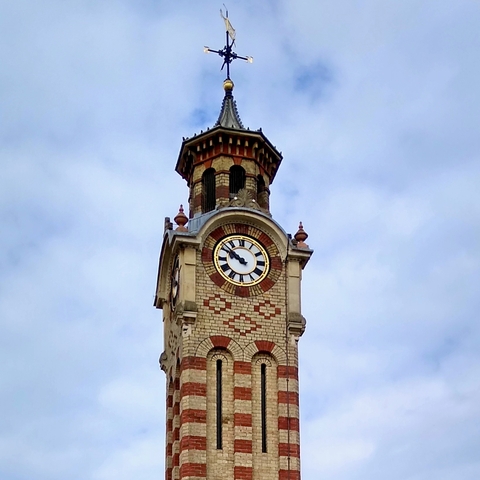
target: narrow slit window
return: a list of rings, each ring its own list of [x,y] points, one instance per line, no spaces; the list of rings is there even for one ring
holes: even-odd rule
[[[216,424],[217,436],[216,434],[217,445],[216,449],[222,449],[222,360],[217,360],[216,365]]]
[[[267,423],[266,400],[267,402],[266,393],[266,364],[262,362],[261,367],[261,429],[262,449],[262,453],[267,453]]]

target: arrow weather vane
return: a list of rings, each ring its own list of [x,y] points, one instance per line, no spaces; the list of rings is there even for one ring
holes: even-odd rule
[[[221,50],[213,50],[206,46],[204,48],[204,53],[216,53],[224,59],[221,70],[226,66],[227,77],[230,81],[230,66],[231,62],[235,59],[241,59],[253,64],[253,57],[249,56],[240,56],[235,53],[232,49],[235,44],[235,37],[236,33],[229,20],[228,15],[228,11],[225,6],[225,16],[220,8],[220,14],[223,19],[225,23],[226,31],[226,46]]]

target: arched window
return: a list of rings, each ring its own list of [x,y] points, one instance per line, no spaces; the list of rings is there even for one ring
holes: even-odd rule
[[[234,390],[234,364],[232,354],[223,348],[215,348],[208,353],[206,361],[206,432],[207,478],[218,478],[218,471],[223,473],[222,478],[234,478],[234,442],[230,440],[234,438],[234,424],[233,420],[235,411]]]
[[[204,173],[202,177],[202,213],[205,213],[215,209],[216,204],[215,197],[216,190],[215,179],[215,170],[212,168],[208,168]]]
[[[252,359],[252,390],[251,394],[252,402],[252,428],[253,478],[269,478],[278,474],[279,430],[279,399],[278,395],[279,387],[278,382],[284,380],[278,378],[277,363],[273,356],[268,353],[258,352]]]
[[[267,454],[267,391],[267,381],[266,377],[267,367],[266,363],[261,363],[261,396],[261,438],[262,452]]]
[[[222,430],[223,420],[222,409],[223,401],[222,388],[223,380],[222,369],[223,363],[222,359],[217,359],[216,362],[216,448],[221,451],[222,447],[223,439]]]
[[[245,187],[245,171],[243,167],[235,165],[230,168],[229,181],[229,191],[231,195],[237,193]]]

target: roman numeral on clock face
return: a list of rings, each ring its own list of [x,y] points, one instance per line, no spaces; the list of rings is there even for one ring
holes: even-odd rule
[[[220,265],[221,269],[228,274],[229,271],[231,270],[228,264],[229,263],[224,263]]]

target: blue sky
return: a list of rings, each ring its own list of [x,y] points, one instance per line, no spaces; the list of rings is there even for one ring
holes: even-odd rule
[[[238,62],[231,67],[239,113],[246,127],[263,130],[285,157],[271,190],[273,217],[292,234],[302,219],[315,253],[304,274],[303,311],[309,325],[300,343],[301,366],[302,464],[303,480],[477,480],[480,476],[480,192],[480,137],[477,130],[480,107],[480,3],[471,0],[379,1],[233,1],[228,4],[231,22],[237,31],[237,53],[255,57],[253,65]],[[187,187],[174,170],[181,140],[215,123],[221,103],[223,74],[219,57],[202,55],[203,45],[221,49],[225,36],[217,2],[60,0],[0,2],[0,250],[0,356],[1,368],[0,477],[6,480],[118,480],[163,478],[164,432],[164,377],[157,364],[162,349],[161,312],[152,308],[164,216],[174,216],[188,196]]]

